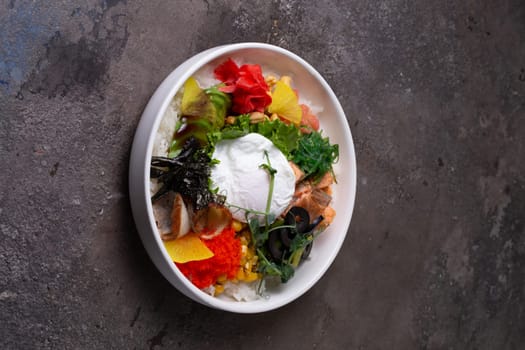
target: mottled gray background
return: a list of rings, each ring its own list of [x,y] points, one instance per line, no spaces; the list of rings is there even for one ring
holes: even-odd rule
[[[2,349],[510,349],[525,349],[525,3],[519,0],[411,1],[258,1],[95,1],[0,1],[0,344]],[[330,270],[311,291],[290,305],[262,315],[237,315],[214,311],[188,300],[171,287],[152,265],[140,241],[131,216],[127,190],[129,152],[135,130],[145,104],[161,80],[182,61],[201,50],[223,43],[255,40],[279,45],[300,55],[316,67],[331,84],[346,111],[357,152],[359,182],[355,212],[345,244]]]

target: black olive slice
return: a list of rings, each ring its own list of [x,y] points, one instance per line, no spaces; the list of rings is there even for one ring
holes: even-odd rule
[[[282,228],[278,230],[280,238],[282,243],[285,247],[289,248],[293,239],[294,235],[292,230],[288,228]]]
[[[280,228],[278,231],[283,245],[289,248],[293,239],[294,238],[296,234],[296,230],[289,228]],[[296,222],[295,219],[295,215],[291,212],[289,210],[285,217],[284,221],[284,225],[291,226],[295,226]]]
[[[313,242],[306,245],[301,257],[301,260],[306,260],[309,256],[312,249],[313,243]]]
[[[313,224],[309,224],[306,231],[304,232],[310,232],[318,225],[324,220],[324,217],[322,215],[318,217],[311,223]]]
[[[307,210],[301,207],[293,207],[288,211],[294,216],[294,220],[296,225],[297,232],[302,233],[307,232],[307,228],[309,227],[310,217]]]
[[[272,257],[274,259],[278,261],[282,260],[283,256],[283,250],[282,248],[283,244],[280,239],[278,230],[270,232],[268,239],[268,250],[269,250]]]

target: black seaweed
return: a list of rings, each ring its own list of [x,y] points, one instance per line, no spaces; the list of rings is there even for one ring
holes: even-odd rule
[[[196,210],[206,207],[210,203],[216,201],[216,196],[210,191],[208,181],[211,171],[210,164],[211,160],[205,149],[202,148],[198,140],[191,136],[184,144],[179,154],[173,158],[153,156],[151,162],[150,177],[158,180],[162,185],[160,189],[152,196],[152,201],[156,201],[169,191],[179,192],[185,201],[191,203]]]

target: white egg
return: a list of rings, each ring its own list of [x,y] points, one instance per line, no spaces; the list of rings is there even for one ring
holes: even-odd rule
[[[288,206],[292,198],[295,188],[295,178],[294,173],[283,153],[268,139],[258,133],[251,133],[242,137],[231,140],[223,140],[216,145],[213,157],[220,162],[212,168],[211,174],[212,186],[219,189],[219,193],[226,196],[226,204],[230,206],[234,218],[246,223],[246,209],[264,213],[266,209],[270,184],[270,174],[260,166],[268,163],[265,154],[266,150],[271,165],[276,171],[270,209],[270,213],[276,217],[280,215]],[[258,215],[259,223],[264,224],[264,215]]]

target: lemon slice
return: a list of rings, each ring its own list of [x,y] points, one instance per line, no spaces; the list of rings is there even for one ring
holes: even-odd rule
[[[302,110],[298,102],[297,96],[293,90],[290,86],[281,81],[279,81],[275,84],[275,88],[272,94],[272,101],[268,108],[268,112],[272,114],[275,113],[281,117],[299,126],[302,118]]]
[[[164,244],[168,253],[173,261],[177,263],[185,263],[191,261],[195,261],[204,260],[213,257],[214,253],[205,245],[197,235],[193,234],[189,234],[171,241],[164,241]]]

